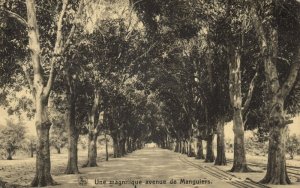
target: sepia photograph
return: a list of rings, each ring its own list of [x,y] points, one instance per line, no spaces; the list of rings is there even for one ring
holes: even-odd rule
[[[38,187],[61,188],[262,188],[300,188],[300,0],[0,0],[0,188],[21,188]]]

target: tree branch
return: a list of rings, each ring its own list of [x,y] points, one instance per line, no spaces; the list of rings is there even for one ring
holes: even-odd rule
[[[139,60],[140,58],[144,57],[155,47],[158,42],[157,41],[153,43],[145,52],[135,59],[132,63],[133,64]]]
[[[258,72],[257,70],[254,76],[251,81],[250,86],[249,84],[249,89],[248,91],[246,100],[243,106],[242,114],[244,115],[249,108],[251,100],[252,100],[253,93],[255,85],[255,83],[258,78]]]
[[[28,24],[26,20],[18,14],[13,12],[6,9],[2,6],[0,9],[0,11],[6,12],[7,13],[7,17],[8,16],[15,19],[21,23],[21,24],[27,28],[28,26]]]
[[[282,86],[279,91],[279,94],[283,97],[284,101],[285,99],[289,94],[295,83],[298,76],[298,75],[300,68],[300,46],[299,44],[297,54],[295,58],[295,62],[291,65],[290,72],[287,79],[286,80]]]
[[[33,81],[30,77],[30,74],[26,66],[24,65],[26,64],[21,64],[20,62],[20,65],[25,75],[25,77],[29,85],[30,90],[34,98],[35,98],[34,86]]]
[[[70,31],[66,41],[63,47],[62,51],[66,51],[64,50],[71,44],[71,40],[75,32],[76,27],[76,23],[75,25],[74,23]],[[84,2],[85,1],[81,0],[79,6],[75,20],[78,19],[82,12],[84,7]]]
[[[251,5],[250,16],[251,14],[252,22],[253,24],[257,34],[258,34],[259,42],[260,42],[261,50],[262,50],[264,54],[267,48],[267,40],[265,35],[265,31],[264,31],[262,23],[260,19],[257,14],[256,9],[254,6],[255,5]]]
[[[55,76],[55,65],[58,61],[58,56],[61,56],[62,54],[62,47],[63,43],[62,36],[63,18],[66,12],[66,9],[68,4],[68,0],[63,0],[62,10],[61,10],[57,23],[56,40],[54,48],[54,56],[51,60],[51,64],[50,73],[47,83],[47,84],[44,90],[44,94],[45,96],[49,96],[54,80]]]
[[[62,45],[63,42],[62,37],[63,18],[64,18],[66,11],[67,6],[68,4],[68,0],[63,0],[62,10],[61,10],[57,23],[56,40],[54,50],[54,55],[61,55]]]

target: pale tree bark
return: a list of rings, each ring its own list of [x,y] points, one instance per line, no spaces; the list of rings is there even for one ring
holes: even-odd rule
[[[97,133],[93,132],[89,132],[88,137],[88,160],[86,164],[85,163],[84,167],[94,167],[98,166],[97,163],[97,140],[98,136]]]
[[[75,25],[73,25],[66,42],[63,44],[63,33],[62,35],[63,22],[69,0],[63,0],[56,24],[56,36],[55,45],[53,51],[53,56],[49,63],[50,63],[50,72],[48,76],[48,80],[44,80],[44,73],[41,61],[41,48],[39,34],[39,27],[37,21],[36,4],[36,0],[26,0],[27,21],[17,14],[7,10],[4,10],[2,6],[0,11],[5,11],[7,15],[19,21],[23,25],[27,27],[29,44],[28,46],[31,58],[30,60],[33,70],[33,80],[30,76],[26,67],[27,66],[23,66],[25,75],[30,87],[34,100],[33,100],[35,108],[35,122],[37,134],[38,137],[36,151],[37,155],[36,160],[36,173],[31,185],[39,187],[56,184],[51,175],[50,151],[49,146],[49,131],[51,124],[48,117],[48,101],[54,80],[55,76],[55,65],[62,60],[61,56],[66,48],[70,43],[70,40],[74,33]],[[83,2],[81,0],[77,16],[82,9]]]
[[[185,140],[182,140],[181,143],[181,152],[182,154],[186,154],[186,149]]]
[[[265,65],[265,73],[269,87],[272,98],[271,100],[269,120],[270,133],[269,138],[268,160],[267,171],[265,178],[260,182],[264,183],[277,184],[290,184],[291,182],[288,176],[286,166],[286,159],[285,154],[286,150],[285,147],[287,135],[287,124],[289,123],[286,119],[284,107],[285,93],[282,93],[283,89],[280,89],[280,85],[278,80],[277,71],[274,60],[272,61],[273,58],[269,57],[270,58],[266,58]],[[286,87],[285,84],[287,83],[293,85],[288,79],[282,87]],[[274,36],[272,37],[277,37],[276,31],[273,31]]]
[[[272,25],[269,25],[268,33],[265,32],[262,22],[256,12],[255,6],[251,6],[251,13],[252,21],[255,27],[256,32],[259,39],[260,48],[264,58],[265,77],[268,84],[268,94],[270,95],[269,112],[269,126],[270,130],[269,141],[268,158],[267,171],[265,177],[260,181],[263,183],[286,185],[284,184],[292,184],[288,176],[286,166],[285,147],[287,136],[287,126],[285,125],[292,123],[292,122],[286,114],[284,107],[285,100],[294,85],[299,72],[300,64],[299,60],[300,58],[300,45],[298,44],[298,48],[294,60],[291,64],[289,75],[282,85],[280,85],[276,63],[278,47],[278,32],[276,27]],[[268,40],[266,36],[270,37]]]
[[[50,81],[50,78],[46,88],[43,83],[42,69],[40,59],[40,48],[39,31],[37,22],[36,17],[35,0],[26,0],[28,23],[28,27],[29,47],[31,55],[31,60],[33,68],[34,74],[33,83],[35,102],[36,113],[35,114],[35,122],[38,140],[37,141],[36,171],[35,176],[31,184],[33,186],[41,186],[54,185],[55,183],[50,173],[51,169],[50,155],[49,140],[49,131],[51,124],[48,118],[47,106],[50,89],[52,85],[52,81]]]
[[[127,151],[128,153],[132,153],[133,149],[132,151],[132,141],[131,137],[128,137],[127,140]]]
[[[235,58],[230,58],[229,67],[229,80],[230,84],[229,88],[231,103],[233,107],[233,121],[234,143],[234,157],[233,166],[231,170],[233,172],[247,172],[251,171],[247,165],[246,158],[244,142],[244,124],[242,116],[242,104],[241,81],[241,72],[240,68],[241,60],[241,56],[239,47],[238,46],[235,50],[231,45],[230,50],[230,56],[234,57]]]

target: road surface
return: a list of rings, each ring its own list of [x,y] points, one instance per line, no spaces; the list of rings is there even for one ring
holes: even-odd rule
[[[150,188],[155,187],[159,188],[168,187],[191,187],[195,188],[200,187],[242,188],[251,187],[259,187],[263,188],[266,186],[260,185],[256,185],[249,181],[248,182],[237,178],[225,172],[204,163],[195,163],[194,159],[181,154],[175,153],[171,151],[158,148],[147,148],[133,152],[122,158],[110,159],[110,161],[98,163],[98,167],[80,169],[81,174],[77,175],[64,175],[54,176],[54,178],[60,185],[54,187],[65,187],[69,188],[78,187],[107,187]]]

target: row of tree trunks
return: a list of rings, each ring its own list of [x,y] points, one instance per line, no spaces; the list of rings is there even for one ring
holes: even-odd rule
[[[137,140],[135,140],[130,137],[128,137],[120,138],[120,134],[118,134],[116,133],[111,135],[113,140],[113,157],[115,158],[119,158],[126,155],[126,154],[131,153],[136,150],[138,149],[142,149],[144,145]]]
[[[61,9],[56,16],[57,16],[56,29],[56,38],[53,50],[50,54],[55,54],[49,62],[42,62],[41,57],[41,47],[39,29],[37,19],[36,0],[26,0],[27,20],[26,26],[28,33],[30,60],[33,72],[33,79],[28,76],[27,80],[29,83],[31,92],[33,96],[34,100],[33,99],[35,110],[35,124],[37,133],[36,160],[36,174],[31,184],[33,186],[41,187],[51,185],[55,185],[56,183],[52,178],[50,171],[51,171],[49,135],[51,124],[49,120],[47,106],[48,108],[49,96],[54,82],[56,69],[55,66],[58,62],[62,62],[62,57],[67,45],[63,40],[64,39],[62,31],[64,19],[69,2],[66,0],[62,1],[61,5]],[[42,64],[50,64],[50,69],[49,74],[46,75],[44,70]],[[75,159],[76,165],[72,166],[77,166],[77,157],[72,157],[76,155],[77,156],[77,149],[72,149],[76,152],[76,154],[70,155],[68,160],[70,161],[70,158]],[[31,151],[31,155],[33,158],[33,148]],[[74,145],[77,147],[77,140],[75,139],[76,144]],[[77,15],[80,16],[79,11]],[[71,38],[71,32],[69,36]],[[83,1],[81,3],[83,6]]]
[[[168,138],[170,137],[166,136],[167,137],[158,144],[160,148],[165,149],[173,150],[171,149],[173,149],[173,142]]]
[[[175,142],[175,146],[174,151],[179,153],[186,154],[190,157],[194,157],[197,159],[205,159],[205,162],[215,162],[215,165],[227,165],[227,163],[225,153],[225,143],[224,138],[225,140],[224,129],[224,121],[219,121],[217,125],[217,157],[215,158],[213,147],[214,134],[208,135],[206,141],[206,157],[204,157],[202,139],[199,135],[197,138],[197,144],[196,148],[197,152],[195,152],[195,149],[193,145],[193,139],[189,139],[189,141],[184,141],[176,140]]]

